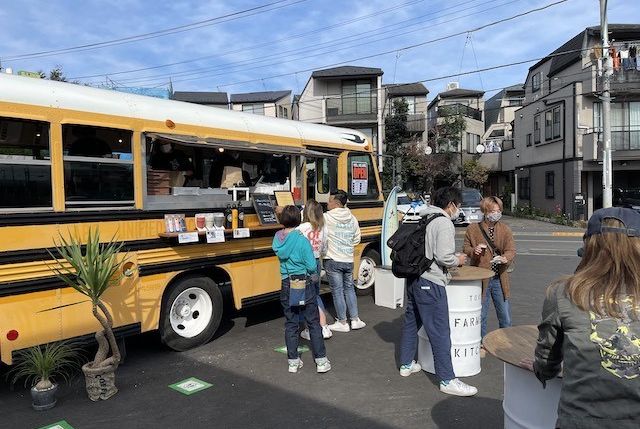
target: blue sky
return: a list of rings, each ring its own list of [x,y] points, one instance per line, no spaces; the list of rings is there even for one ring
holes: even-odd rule
[[[129,0],[107,1],[91,0],[29,1],[2,2],[0,6],[0,58],[3,66],[19,70],[46,70],[61,64],[66,75],[73,78],[100,74],[104,76],[80,78],[80,82],[105,83],[104,73],[117,83],[128,86],[166,87],[170,79],[175,90],[244,92],[289,89],[296,93],[302,90],[312,70],[343,63],[383,68],[385,83],[409,82],[435,78],[464,71],[545,56],[585,27],[599,24],[599,0],[570,0],[538,12],[471,33],[470,39],[464,34],[409,49],[402,48],[444,36],[468,31],[488,23],[552,3],[558,0],[291,0],[270,7],[279,8],[200,28],[145,40],[97,49],[26,59],[6,60],[14,56],[101,42],[152,32],[204,20],[270,3],[276,0],[245,0],[157,1]],[[433,98],[450,80],[458,80],[464,88],[492,90],[524,81],[529,64],[484,73],[425,82]],[[609,0],[609,23],[635,23],[639,21],[637,0]],[[144,71],[115,74],[121,72],[176,62],[187,63]],[[356,59],[388,51],[392,53],[361,60]]]

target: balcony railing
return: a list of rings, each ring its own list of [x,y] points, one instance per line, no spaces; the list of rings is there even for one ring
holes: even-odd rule
[[[640,71],[636,69],[626,70],[621,67],[620,68],[613,70],[610,80],[610,89],[614,92],[623,92],[627,90],[637,90],[640,79]],[[596,85],[597,91],[602,91],[602,78],[596,78]]]
[[[634,150],[640,151],[640,129],[611,131],[611,146],[613,151],[627,151]],[[602,160],[603,146],[602,131],[597,129],[587,134],[583,135],[583,159],[591,161]],[[614,159],[618,157],[614,154]]]
[[[425,116],[422,112],[418,114],[411,114],[407,115],[407,131],[416,133],[414,132],[420,133],[425,131],[425,124],[426,126]]]
[[[363,97],[360,96],[356,97],[338,97],[325,99],[325,105],[327,122],[370,121],[376,121],[378,108],[377,101],[377,96],[371,96]]]
[[[463,104],[459,103],[455,104],[439,106],[437,111],[438,117],[445,117],[450,116],[461,115],[473,119],[481,121],[482,119],[482,113],[480,110],[467,106]]]

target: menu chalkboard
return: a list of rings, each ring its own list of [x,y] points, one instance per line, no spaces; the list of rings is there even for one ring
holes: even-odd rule
[[[275,225],[279,224],[278,220],[276,216],[272,202],[269,195],[263,194],[254,194],[252,197],[254,207],[260,223],[262,225]]]

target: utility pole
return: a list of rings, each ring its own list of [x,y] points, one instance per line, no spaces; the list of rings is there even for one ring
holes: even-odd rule
[[[603,208],[611,207],[613,202],[612,193],[612,162],[610,108],[611,99],[610,92],[610,84],[611,68],[609,52],[609,42],[607,16],[607,0],[600,0],[600,13],[603,56],[602,91],[602,104],[603,136]]]

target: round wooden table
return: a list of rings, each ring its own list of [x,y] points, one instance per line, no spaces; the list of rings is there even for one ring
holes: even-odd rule
[[[451,354],[453,369],[456,377],[462,377],[476,375],[481,371],[480,358],[481,330],[482,280],[493,276],[494,272],[487,269],[471,266],[464,266],[451,270],[452,279],[446,289],[449,312],[449,319],[451,343]],[[418,361],[424,370],[431,373],[435,373],[433,358],[433,354],[429,340],[425,330],[421,328],[418,333]]]
[[[523,325],[498,330],[491,332],[485,336],[483,343],[485,350],[504,362],[504,395],[503,404],[505,429],[546,429],[555,427],[558,403],[561,389],[561,378],[548,380],[545,389],[534,373],[521,364],[522,359],[533,359],[538,333],[537,327],[533,325]]]

